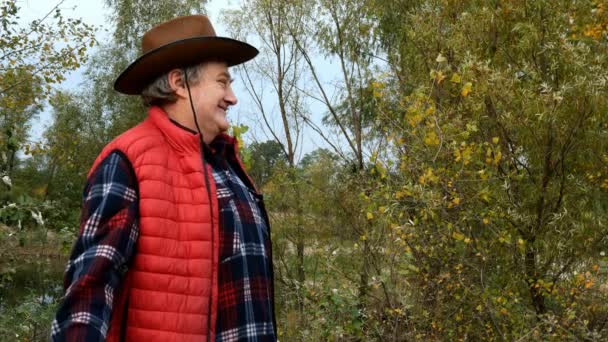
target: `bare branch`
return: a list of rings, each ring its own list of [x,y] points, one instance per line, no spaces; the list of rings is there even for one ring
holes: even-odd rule
[[[340,120],[335,109],[332,105],[322,84],[321,83],[316,70],[308,53],[303,47],[301,42],[294,31],[293,28],[288,26],[289,31],[294,42],[296,46],[302,55],[308,66],[310,70],[314,80],[323,98],[323,102],[330,112],[332,116],[338,125],[343,135],[354,153],[357,154],[357,149],[346,129]]]

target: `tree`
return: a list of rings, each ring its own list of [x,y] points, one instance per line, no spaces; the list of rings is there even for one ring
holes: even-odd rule
[[[286,160],[283,149],[282,149],[281,145],[274,140],[269,140],[261,143],[255,142],[249,145],[250,155],[251,153],[249,172],[255,183],[262,187],[272,176],[272,174],[276,165]]]
[[[371,32],[373,26],[366,13],[367,9],[364,1],[356,0],[338,2],[321,0],[308,5],[310,9],[288,23],[289,33],[304,61],[316,89],[312,91],[302,87],[297,88],[303,95],[321,103],[328,110],[324,121],[338,128],[339,136],[346,141],[357,169],[362,170],[364,166],[364,114],[371,114],[366,102],[364,93],[370,80],[372,63],[371,58],[374,47]],[[316,49],[327,57],[332,58],[338,63],[340,73],[338,95],[339,102],[335,103],[331,97],[329,87],[324,83],[313,58],[313,54]],[[340,156],[344,155],[311,119],[305,117],[305,122],[333,147]]]
[[[95,45],[94,28],[78,19],[67,18],[61,8],[63,1],[54,1],[55,5],[48,13],[31,22],[21,24],[19,2],[14,0],[1,0],[0,5],[0,179],[0,240],[2,244],[0,271],[0,340],[38,340],[46,338],[45,329],[50,323],[54,306],[47,300],[56,296],[55,285],[60,282],[62,264],[58,268],[57,257],[61,256],[65,236],[72,241],[71,234],[61,234],[67,209],[45,200],[43,196],[36,193],[45,180],[44,167],[46,161],[41,142],[30,141],[28,132],[33,118],[43,109],[46,100],[52,95],[54,86],[64,80],[67,73],[76,69],[87,60],[86,51]]]
[[[28,136],[29,121],[42,109],[43,102],[51,92],[52,86],[64,80],[64,74],[79,67],[86,59],[86,49],[95,45],[94,28],[78,19],[65,18],[60,8],[63,1],[59,1],[51,10],[42,17],[23,26],[18,23],[20,9],[15,0],[5,0],[0,3],[0,121],[2,128],[0,135],[0,153],[2,157],[0,164],[0,174],[10,177],[17,162],[17,151],[23,148]]]
[[[392,142],[394,157],[376,167],[386,178],[378,183],[372,202],[388,197],[376,210],[391,208],[380,221],[390,227],[391,237],[405,253],[400,268],[411,288],[393,294],[391,303],[399,303],[402,314],[393,317],[410,322],[412,331],[421,331],[416,338],[531,339],[600,338],[606,335],[605,322],[608,315],[604,292],[595,285],[601,279],[598,269],[608,232],[602,222],[606,216],[605,172],[607,103],[605,99],[606,57],[606,40],[595,35],[579,38],[579,27],[588,25],[589,15],[600,5],[589,2],[554,1],[481,3],[477,2],[428,1],[420,4],[383,2],[376,3],[389,60],[394,62],[393,74],[375,87],[385,134]],[[394,287],[399,277],[388,277]],[[585,304],[588,310],[573,309]]]

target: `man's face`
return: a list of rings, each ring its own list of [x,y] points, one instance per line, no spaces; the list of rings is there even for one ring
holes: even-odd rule
[[[199,83],[190,86],[193,104],[197,114],[198,123],[201,130],[206,141],[210,141],[221,133],[229,129],[229,123],[226,116],[228,107],[237,104],[237,99],[231,87],[232,80],[226,63],[218,62],[209,62],[201,65],[199,73]]]

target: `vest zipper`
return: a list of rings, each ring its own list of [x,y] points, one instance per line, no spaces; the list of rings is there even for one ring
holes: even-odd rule
[[[126,340],[126,334],[128,326],[128,308],[130,296],[130,294],[128,293],[125,301],[121,323],[120,340],[121,342],[125,342]]]
[[[212,268],[211,272],[212,276],[211,283],[211,289],[209,301],[208,318],[208,325],[207,342],[211,342],[211,324],[213,293],[213,268],[215,267],[214,254],[214,232],[213,209],[213,204],[208,173],[207,168],[207,162],[205,157],[205,153],[206,149],[202,138],[200,139],[201,147],[201,154],[203,165],[205,183],[208,197],[210,211],[211,233],[211,262]]]

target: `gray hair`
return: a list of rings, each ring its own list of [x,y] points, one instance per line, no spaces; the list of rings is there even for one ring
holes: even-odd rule
[[[145,106],[149,107],[153,105],[161,105],[167,103],[173,103],[177,100],[176,95],[169,85],[168,72],[167,72],[153,81],[142,90],[141,95]],[[187,79],[190,86],[195,85],[199,82],[200,72],[203,66],[202,64],[197,64],[185,68]],[[185,75],[183,69],[178,69],[182,77]]]

